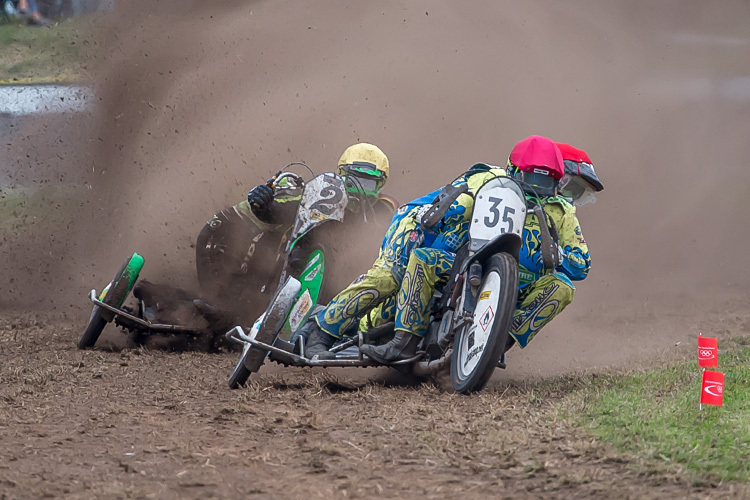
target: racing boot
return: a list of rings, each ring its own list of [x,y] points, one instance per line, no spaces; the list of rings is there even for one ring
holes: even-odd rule
[[[333,359],[336,357],[335,353],[330,353],[329,350],[335,343],[337,339],[324,332],[319,326],[315,320],[309,320],[305,327],[310,330],[306,340],[305,349],[305,355],[308,359],[312,359],[317,356],[317,359]]]
[[[359,348],[361,352],[377,362],[386,364],[406,359],[413,357],[416,353],[417,346],[421,340],[421,337],[401,330],[397,330],[393,339],[386,344],[377,346],[369,344],[363,345]]]

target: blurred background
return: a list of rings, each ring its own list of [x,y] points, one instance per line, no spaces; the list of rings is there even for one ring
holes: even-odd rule
[[[578,210],[594,266],[587,280],[580,283],[574,303],[523,352],[510,352],[512,372],[525,376],[561,372],[571,368],[631,363],[704,333],[721,334],[724,322],[740,320],[734,311],[747,306],[750,272],[745,260],[750,239],[744,213],[750,189],[748,126],[750,122],[749,3],[737,0],[713,4],[696,1],[477,1],[467,5],[444,0],[388,1],[136,1],[78,3],[87,14],[68,19],[73,3],[41,1],[53,25],[37,29],[11,22],[1,25],[0,106],[0,261],[4,263],[0,307],[55,311],[85,324],[88,290],[104,286],[125,256],[136,250],[147,257],[143,276],[187,286],[194,282],[193,242],[202,225],[214,213],[243,199],[249,189],[290,161],[305,161],[317,172],[333,169],[342,150],[356,141],[377,143],[391,159],[391,176],[385,190],[403,202],[449,182],[477,161],[503,164],[515,142],[534,133],[586,149],[606,187],[596,203]],[[35,43],[16,41],[45,37],[43,73],[19,64],[18,56]],[[377,252],[358,251],[365,270]]]

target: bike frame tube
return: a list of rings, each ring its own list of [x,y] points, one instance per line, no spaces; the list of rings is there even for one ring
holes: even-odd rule
[[[99,300],[96,295],[96,290],[92,289],[90,293],[90,299],[94,304],[111,312],[116,316],[120,316],[151,330],[160,330],[178,332],[195,332],[195,330],[183,326],[151,323],[144,320],[107,304]]]

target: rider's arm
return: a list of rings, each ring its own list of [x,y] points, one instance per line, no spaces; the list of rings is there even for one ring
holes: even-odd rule
[[[270,220],[263,220],[254,213],[249,202],[245,200],[222,212],[224,214],[241,219],[246,222],[249,222],[253,224],[263,231],[274,231],[283,230],[288,224],[275,223]]]
[[[562,250],[562,259],[558,270],[562,271],[573,280],[582,280],[586,278],[591,266],[591,261],[587,244],[583,236],[579,222],[575,214],[575,208],[567,204],[561,210],[562,214],[559,218],[557,222],[559,237],[559,245]]]
[[[240,203],[233,208],[244,217],[262,225],[277,225],[285,228],[294,222],[301,195],[292,193],[275,191],[269,184],[262,184],[252,188],[248,194],[247,203]],[[258,226],[265,230],[270,228]]]

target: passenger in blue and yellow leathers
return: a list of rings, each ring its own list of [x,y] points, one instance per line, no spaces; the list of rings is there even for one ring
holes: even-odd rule
[[[420,222],[421,216],[427,211],[441,190],[435,191],[398,208],[384,239],[379,256],[371,268],[335,297],[306,327],[309,331],[306,353],[308,357],[331,357],[326,351],[342,336],[354,334],[361,318],[378,306],[375,324],[395,318],[395,334],[393,340],[381,346],[362,346],[362,352],[377,361],[386,362],[413,356],[419,341],[426,331],[429,320],[429,303],[435,289],[448,279],[457,250],[468,241],[468,231],[474,203],[473,193],[491,178],[507,175],[502,168],[479,164],[452,182],[452,186],[459,188],[465,184],[469,190],[457,196],[438,223],[427,230]]]
[[[559,263],[555,269],[545,268],[542,257],[540,221],[535,213],[528,211],[522,237],[522,246],[519,253],[519,293],[517,307],[511,323],[510,336],[523,349],[539,331],[572,302],[575,290],[572,280],[582,280],[587,276],[591,263],[587,246],[575,213],[575,207],[556,192],[560,181],[565,173],[563,158],[556,144],[544,137],[532,136],[516,144],[507,163],[507,173],[522,182],[529,206],[541,205],[553,234],[557,232],[556,245]]]

